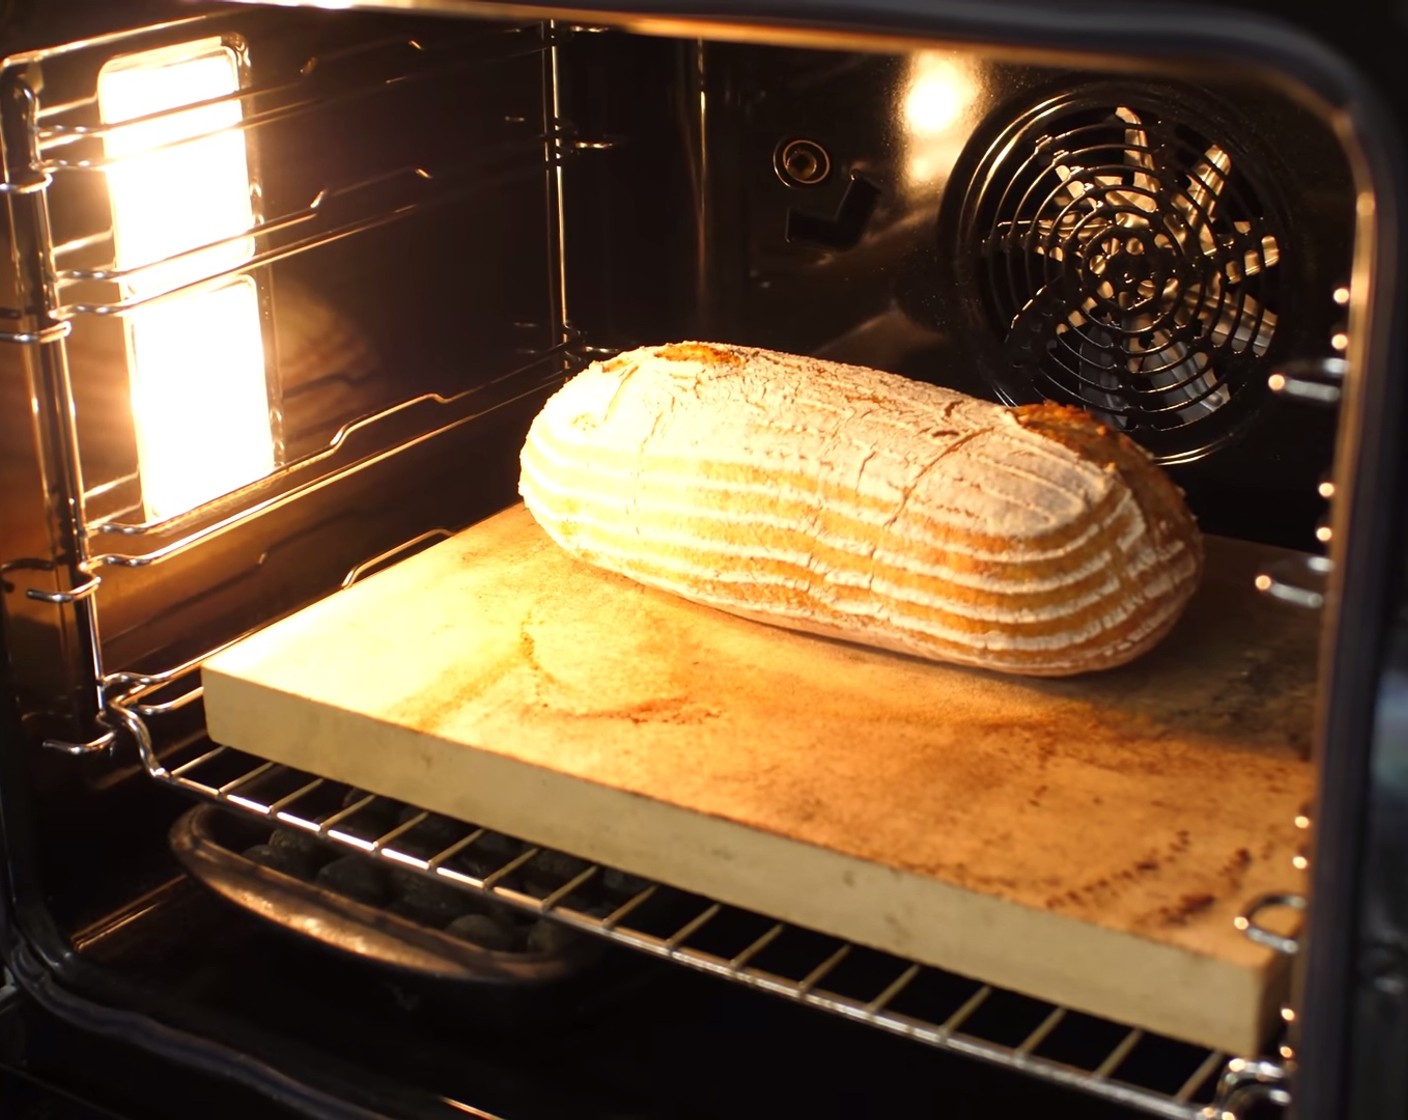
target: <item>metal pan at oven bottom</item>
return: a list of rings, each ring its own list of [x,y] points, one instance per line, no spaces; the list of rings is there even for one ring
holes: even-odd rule
[[[264,864],[246,854],[270,840],[269,824],[242,819],[218,807],[202,805],[184,813],[173,825],[168,836],[174,855],[193,878],[224,899],[306,946],[318,944],[370,967],[404,993],[499,1029],[510,1027],[537,1028],[549,1022],[588,1017],[618,1002],[661,967],[659,963],[546,919],[514,913],[499,903],[445,887],[442,892],[461,898],[463,915],[479,915],[499,923],[518,922],[518,935],[513,949],[489,948],[456,934],[451,923],[439,927],[407,915],[392,896],[375,906],[326,885]],[[328,849],[326,862],[338,861],[354,872],[360,859],[371,872],[387,875],[372,859]],[[409,870],[398,881],[409,887],[418,876]]]

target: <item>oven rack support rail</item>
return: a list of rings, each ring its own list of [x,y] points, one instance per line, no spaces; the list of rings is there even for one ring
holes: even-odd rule
[[[552,217],[559,220],[562,164],[583,153],[611,150],[614,140],[582,135],[551,99],[552,117],[452,168],[396,167],[368,177],[325,184],[303,208],[260,219],[234,236],[177,255],[181,256],[252,239],[259,250],[236,267],[137,300],[89,294],[118,290],[135,270],[119,270],[111,257],[113,230],[105,228],[56,243],[50,218],[49,192],[60,179],[100,177],[112,163],[101,143],[116,127],[97,120],[96,94],[45,105],[25,68],[0,71],[0,127],[7,139],[0,193],[12,198],[14,235],[24,237],[19,306],[0,309],[0,342],[30,348],[43,389],[35,403],[55,465],[53,512],[64,538],[52,557],[21,557],[6,562],[4,573],[43,572],[44,586],[21,586],[20,595],[70,612],[73,625],[73,660],[82,683],[75,705],[81,733],[44,741],[51,748],[75,756],[101,753],[116,742],[104,694],[112,684],[124,689],[151,679],[104,666],[98,593],[107,571],[163,564],[327,487],[554,385],[594,352],[569,324],[563,305],[554,309],[560,342],[462,392],[423,392],[347,422],[320,448],[285,463],[239,492],[165,520],[123,521],[124,511],[98,518],[89,515],[67,339],[79,321],[122,316],[135,310],[469,197],[488,185],[549,174],[553,184]],[[432,81],[491,60],[540,56],[550,96],[556,88],[556,56],[562,42],[595,28],[546,21],[473,34],[437,46],[399,34],[343,49],[334,60],[339,67],[377,66],[385,82],[320,93],[308,79],[330,68],[309,62],[296,78],[249,86],[201,106],[240,104],[250,109],[238,127],[245,133],[392,85]],[[73,252],[108,250],[110,263],[94,268],[69,268]],[[135,119],[148,123],[187,111],[184,107]],[[184,23],[186,32],[219,19],[211,14]],[[173,257],[144,264],[136,273],[162,269]],[[395,199],[364,200],[394,187]],[[561,256],[561,230],[557,228],[555,252]]]
[[[1286,1064],[1274,1059],[1248,1059],[1177,1042],[885,954],[598,865],[577,860],[565,882],[536,891],[515,876],[547,850],[405,805],[394,825],[366,828],[357,822],[373,803],[387,799],[220,745],[201,736],[178,749],[184,760],[169,765],[158,758],[143,719],[119,701],[113,706],[124,727],[135,737],[144,766],[158,783],[280,828],[297,829],[401,872],[410,871],[644,953],[818,1009],[938,1049],[962,1055],[1166,1120],[1238,1120],[1258,1103],[1288,1104]],[[1064,1023],[1094,1024],[1108,1043],[1079,1063],[1051,1052]],[[862,955],[885,961],[888,979],[862,993],[832,981],[849,959]],[[906,992],[924,988],[926,975],[963,990],[941,1002],[938,1014],[902,1007]],[[696,943],[707,931],[730,921],[752,922],[747,942],[725,952]],[[808,938],[810,967],[785,971],[764,959],[790,936]],[[1018,1006],[1024,1029],[1019,1039],[979,1026],[985,1004],[1003,1003],[1008,1013],[1003,1030],[1010,1033],[1011,1009]],[[583,888],[611,877],[630,886],[610,906],[583,904]],[[672,899],[668,923],[633,921],[664,898]],[[452,840],[442,830],[429,845],[417,833],[427,824],[456,830]],[[1157,1074],[1140,1062],[1140,1051],[1161,1053]],[[476,845],[488,835],[497,840],[487,857]],[[471,851],[477,859],[471,872],[463,860]],[[1177,1068],[1177,1083],[1167,1083],[1170,1065]]]

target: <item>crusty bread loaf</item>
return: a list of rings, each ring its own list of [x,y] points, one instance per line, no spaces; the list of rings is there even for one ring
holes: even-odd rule
[[[520,494],[549,537],[582,560],[698,602],[758,620],[934,659],[1018,674],[1059,676],[1116,666],[1149,649],[1169,631],[1197,584],[1203,567],[1200,535],[1178,489],[1138,446],[1078,410],[1052,405],[1008,408],[872,369],[740,346],[689,342],[634,350],[588,367],[555,393],[535,419],[522,452]]]

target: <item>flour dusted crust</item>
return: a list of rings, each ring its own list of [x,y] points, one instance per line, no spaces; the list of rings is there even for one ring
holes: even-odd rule
[[[1026,675],[1060,676],[1117,666],[1150,649],[1170,630],[1200,580],[1201,538],[1177,488],[1139,447],[1078,410],[1052,405],[1008,408],[880,371],[767,350],[689,341],[639,349],[590,366],[551,397],[535,420],[522,450],[520,492],[531,514],[556,543],[582,560],[703,604],[765,622],[949,662]]]

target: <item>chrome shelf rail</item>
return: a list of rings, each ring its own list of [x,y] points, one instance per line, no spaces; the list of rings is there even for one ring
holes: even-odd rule
[[[282,507],[308,493],[335,484],[375,464],[402,453],[557,383],[564,377],[572,356],[570,345],[550,349],[524,365],[460,393],[447,396],[436,393],[423,394],[343,425],[330,439],[327,446],[282,467],[276,473],[252,485],[252,490],[281,482],[289,485],[272,496],[241,503],[233,513],[197,525],[175,540],[144,552],[113,552],[93,554],[90,567],[144,567],[167,560],[203,542]],[[436,421],[417,427],[412,433],[386,445],[379,444],[373,449],[323,473],[311,471],[345,449],[352,455],[352,438],[412,412],[426,411]],[[108,523],[90,527],[89,539],[115,535],[128,540],[191,524],[194,519],[187,516],[140,524]]]
[[[527,25],[464,38],[461,42],[477,49],[463,50],[447,63],[397,69],[385,74],[379,82],[360,81],[352,87],[333,93],[319,94],[306,92],[310,77],[324,73],[327,55],[309,60],[298,79],[261,86],[247,86],[230,94],[197,101],[113,123],[61,124],[40,127],[37,131],[42,156],[41,169],[51,173],[104,171],[120,159],[103,157],[68,159],[54,157],[51,152],[88,141],[97,141],[128,128],[180,117],[195,110],[283,95],[296,95],[272,107],[245,115],[238,124],[227,126],[227,130],[244,131],[296,117],[318,109],[375,96],[385,85],[414,83],[452,76],[488,62],[503,61],[541,52],[549,45],[540,38],[532,39],[538,28]],[[447,52],[447,44],[430,49],[419,40],[395,36],[343,52],[342,61],[383,48],[405,48],[420,59]],[[167,151],[202,139],[199,134],[148,148],[148,152]],[[69,108],[93,109],[94,99],[74,103]]]
[[[451,430],[543,387],[572,364],[565,345],[535,354],[537,361],[507,373],[496,365],[473,390],[430,392],[350,422],[321,450],[288,464],[237,492],[167,521],[133,524],[134,504],[93,517],[85,502],[113,482],[85,483],[69,367],[69,344],[76,324],[119,315],[453,202],[461,202],[490,186],[531,180],[579,148],[556,142],[565,125],[506,121],[506,131],[444,166],[404,166],[349,183],[331,183],[287,213],[257,219],[233,241],[250,240],[255,250],[235,267],[135,299],[125,288],[135,275],[170,262],[118,269],[111,228],[95,228],[97,209],[87,206],[89,188],[114,162],[104,142],[117,130],[187,114],[188,104],[118,123],[103,122],[96,92],[97,65],[112,55],[217,23],[227,32],[225,16],[197,16],[190,20],[115,34],[9,60],[3,77],[7,161],[0,189],[19,209],[11,216],[21,268],[22,307],[0,309],[0,340],[30,348],[43,391],[36,400],[44,441],[54,458],[53,508],[63,520],[63,542],[52,557],[6,559],[7,572],[32,569],[46,573],[42,585],[13,588],[28,601],[64,608],[54,623],[72,629],[74,741],[45,739],[46,747],[79,756],[108,750],[116,740],[103,690],[112,670],[103,661],[97,602],[104,569],[155,564]],[[556,41],[546,24],[535,21],[465,33],[380,35],[293,60],[263,80],[194,107],[237,102],[246,107],[236,128],[246,132],[417,83],[428,84],[515,60],[545,57]],[[45,66],[59,55],[74,56],[62,66],[63,81],[43,82]],[[52,225],[51,206],[74,218]],[[213,247],[200,245],[180,255],[196,258]],[[131,541],[141,547],[110,547],[113,537]],[[242,27],[262,26],[253,15]]]

